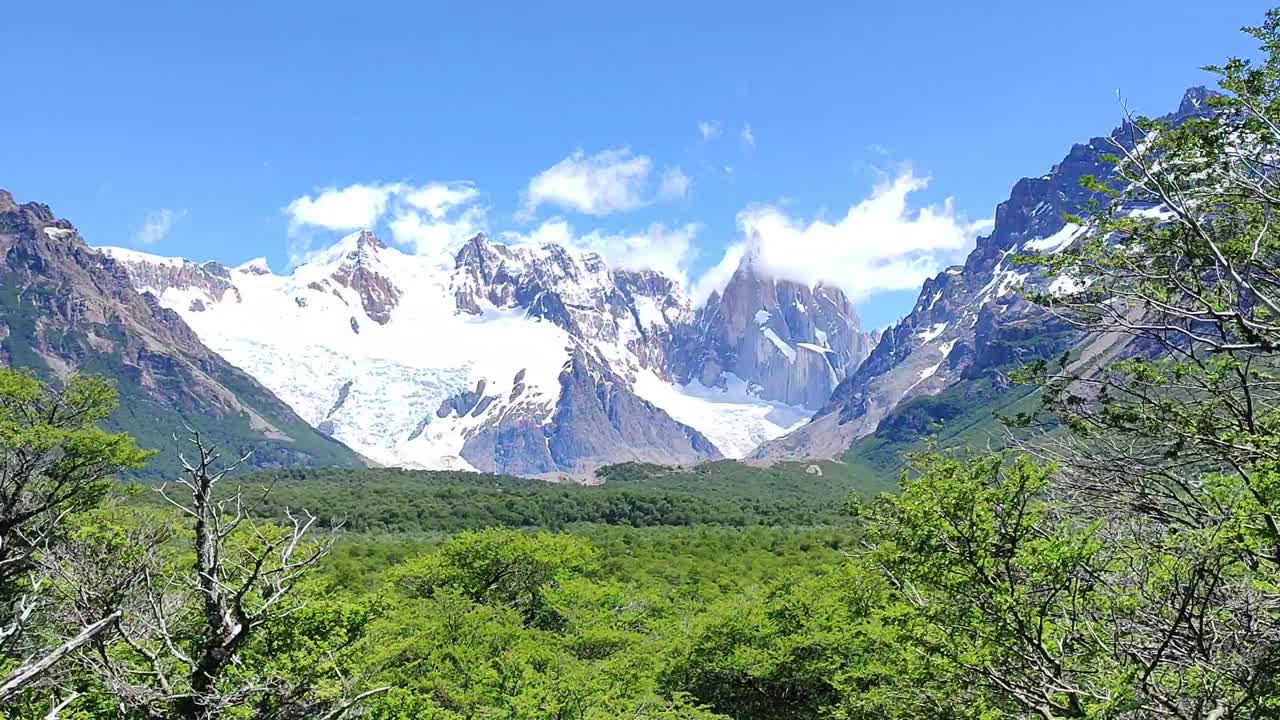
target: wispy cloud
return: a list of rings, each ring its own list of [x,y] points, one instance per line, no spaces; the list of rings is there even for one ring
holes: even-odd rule
[[[676,200],[686,198],[689,194],[693,181],[679,166],[668,168],[663,174],[658,191],[658,196],[663,199]]]
[[[522,220],[532,219],[539,208],[550,205],[565,210],[591,216],[602,216],[634,210],[661,200],[679,199],[688,195],[693,181],[679,166],[666,168],[660,177],[655,177],[653,161],[647,156],[634,154],[628,147],[605,150],[589,155],[580,149],[532,178],[522,196],[521,208],[516,218]]]
[[[713,139],[721,133],[721,128],[719,123],[715,121],[704,120],[697,123],[697,128],[703,142]]]
[[[741,129],[740,136],[743,146],[749,150],[756,148],[756,138],[751,126],[748,124]]]
[[[158,242],[165,238],[171,231],[176,223],[186,216],[187,212],[185,209],[179,210],[165,208],[152,211],[148,213],[142,226],[134,236],[135,244],[150,245]]]
[[[526,218],[531,217],[540,206],[551,205],[589,215],[599,216],[636,209],[649,203],[644,193],[650,177],[652,162],[648,156],[633,154],[629,148],[623,147],[588,155],[580,149],[534,177],[524,193],[522,215]]]

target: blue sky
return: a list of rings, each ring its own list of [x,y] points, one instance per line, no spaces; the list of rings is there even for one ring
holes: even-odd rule
[[[1018,177],[1042,173],[1076,141],[1108,131],[1120,117],[1117,89],[1137,111],[1158,115],[1175,108],[1183,88],[1208,80],[1198,67],[1253,48],[1237,28],[1261,20],[1264,2],[1126,2],[702,3],[666,3],[129,3],[20,3],[6,8],[0,60],[8,71],[0,130],[6,140],[0,184],[21,199],[43,201],[76,224],[89,242],[234,263],[265,255],[276,270],[340,235],[363,212],[408,249],[432,250],[476,226],[498,236],[564,239],[603,250],[623,264],[654,264],[686,276],[692,288],[748,235],[769,238],[781,272],[805,278],[828,274],[857,297],[866,326],[884,326],[910,307],[921,274],[960,255]]]

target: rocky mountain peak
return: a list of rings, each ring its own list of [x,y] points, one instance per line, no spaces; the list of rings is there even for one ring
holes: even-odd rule
[[[1183,116],[1190,116],[1195,115],[1208,109],[1208,100],[1220,94],[1203,86],[1195,86],[1186,90],[1179,106],[1178,115]]]
[[[821,407],[840,380],[857,368],[871,349],[870,337],[860,331],[857,315],[844,293],[832,284],[821,284],[811,287],[800,282],[776,279],[761,262],[757,253],[747,253],[722,291],[712,294],[704,306],[698,310],[691,342],[686,347],[684,359],[689,376],[709,386],[724,385],[728,373],[756,386],[761,398],[813,409]]]
[[[1086,175],[1105,181],[1114,177],[1114,166],[1105,158],[1117,152],[1116,144],[1133,144],[1136,135],[1127,121],[1109,135],[1072,145],[1064,158],[1043,175],[1021,179],[1014,184],[1007,199],[996,207],[993,231],[979,239],[963,266],[951,267],[924,282],[916,304],[908,315],[885,331],[864,364],[842,382],[808,426],[759,448],[757,456],[774,458],[830,456],[845,451],[852,440],[873,432],[884,417],[907,399],[938,393],[968,379],[997,376],[1006,369],[1038,357],[1054,356],[1073,344],[1074,333],[1024,300],[1021,293],[1028,285],[1050,290],[1055,279],[1043,277],[1013,262],[1014,255],[1031,251],[1054,254],[1081,239],[1084,229],[1066,222],[1065,215],[1077,213],[1107,198],[1080,185]],[[1175,124],[1212,111],[1206,101],[1214,95],[1203,87],[1187,90],[1177,112],[1161,118]]]
[[[404,292],[388,277],[380,261],[380,253],[388,247],[372,231],[362,230],[352,239],[345,239],[339,243],[339,248],[352,247],[339,260],[337,269],[331,274],[331,278],[340,285],[348,288],[356,293],[367,316],[374,321],[384,325],[390,321],[392,311],[398,304]]]
[[[356,241],[356,245],[357,249],[373,252],[387,247],[385,243],[372,231],[367,229],[359,232]]]
[[[239,303],[242,299],[240,293],[231,280],[230,271],[220,263],[212,261],[198,264],[190,261],[157,256],[125,248],[101,247],[99,251],[106,255],[111,263],[125,273],[132,285],[141,292],[159,295],[171,290],[198,295],[189,300],[191,310],[201,311],[209,303],[217,303],[228,297]]]

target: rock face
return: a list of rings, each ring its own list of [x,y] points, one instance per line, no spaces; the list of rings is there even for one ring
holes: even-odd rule
[[[687,375],[710,387],[724,384],[724,373],[730,373],[760,388],[760,397],[813,410],[823,407],[837,384],[858,367],[871,350],[871,337],[861,331],[855,311],[843,292],[833,286],[821,285],[811,288],[798,283],[771,278],[749,254],[738,268],[722,292],[713,292],[704,306],[698,310],[688,342],[680,348]]]
[[[204,345],[178,313],[163,306],[152,292],[139,292],[134,286],[156,287],[179,283],[199,288],[208,297],[239,300],[226,268],[214,263],[167,262],[136,271],[87,247],[74,227],[40,203],[17,204],[8,192],[0,191],[0,354],[4,365],[26,367],[55,378],[77,370],[106,375],[115,380],[125,405],[111,420],[113,426],[130,431],[148,447],[171,447],[168,435],[188,421],[230,452],[254,451],[251,462],[261,467],[303,464],[361,464],[351,450],[315,431],[266,388]],[[173,469],[177,461],[165,455],[152,464],[157,473]],[[187,300],[193,315],[203,309]]]
[[[560,396],[549,419],[516,412],[493,418],[465,440],[461,455],[480,470],[503,473],[589,475],[600,463],[600,458],[616,458],[623,447],[629,460],[667,464],[689,464],[722,457],[717,448],[700,433],[672,419],[661,409],[633,394],[625,381],[609,370],[601,361],[579,348],[560,374]]]
[[[1018,180],[1007,199],[996,208],[994,231],[979,240],[963,265],[951,267],[925,282],[912,312],[884,333],[865,362],[841,382],[810,423],[793,432],[762,445],[752,456],[768,460],[838,456],[857,438],[872,433],[888,412],[908,398],[935,394],[955,383],[1039,358],[1056,356],[1079,340],[1075,333],[1022,298],[1027,287],[1053,292],[1059,279],[1043,277],[1011,262],[1014,256],[1032,251],[1054,254],[1083,239],[1084,229],[1066,222],[1064,215],[1082,212],[1091,202],[1105,199],[1080,185],[1086,174],[1104,180],[1114,177],[1113,167],[1103,156],[1116,152],[1112,141],[1128,143],[1133,135],[1123,126],[1108,136],[1073,146],[1064,159],[1043,176]],[[1175,123],[1208,111],[1205,88],[1194,88],[1185,95],[1178,112],[1165,118]]]
[[[366,314],[371,320],[384,325],[389,321],[391,312],[399,302],[402,292],[384,275],[379,273],[376,260],[378,251],[386,247],[371,231],[362,231],[356,236],[353,249],[344,256],[331,276],[339,285],[350,289],[357,295]],[[356,324],[353,319],[353,330]]]

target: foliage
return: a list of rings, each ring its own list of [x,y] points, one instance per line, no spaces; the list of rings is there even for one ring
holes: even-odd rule
[[[38,683],[68,651],[88,641],[111,621],[111,611],[82,617],[65,629],[46,620],[54,599],[43,571],[47,555],[66,540],[65,516],[94,506],[107,490],[107,476],[121,470],[140,467],[149,456],[126,434],[109,434],[96,426],[115,409],[116,397],[109,385],[100,379],[78,376],[69,376],[60,387],[47,386],[29,372],[0,368],[0,669],[5,675],[0,687],[0,702],[16,698],[20,691]]]

